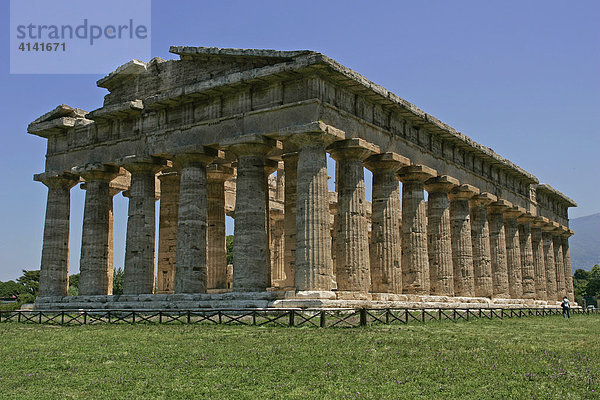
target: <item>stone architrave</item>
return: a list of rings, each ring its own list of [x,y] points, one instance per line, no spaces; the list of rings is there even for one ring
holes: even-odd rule
[[[521,255],[522,275],[522,299],[536,299],[536,294],[535,269],[531,229],[531,222],[534,218],[532,214],[527,213],[518,217],[518,225]]]
[[[541,300],[548,300],[547,290],[546,267],[545,260],[542,227],[546,224],[541,217],[536,217],[531,223],[531,235],[534,269],[534,274],[536,299]]]
[[[409,294],[430,294],[429,262],[427,240],[427,209],[424,197],[424,182],[433,177],[437,176],[437,171],[423,165],[414,165],[400,168],[398,177],[402,183],[402,259],[402,292]]]
[[[82,233],[80,265],[79,295],[107,295],[112,293],[112,284],[113,266],[109,259],[109,252],[112,244],[110,239],[112,203],[113,197],[110,188],[110,181],[114,179],[120,171],[118,167],[99,164],[89,164],[85,166],[73,168],[72,172],[82,177],[85,181],[86,192]]]
[[[556,270],[557,294],[556,300],[562,301],[563,297],[567,296],[566,284],[565,279],[565,273],[563,253],[562,244],[562,236],[561,238],[562,231],[561,227],[558,223],[554,223],[555,229],[553,232],[553,245]]]
[[[504,213],[504,220],[506,243],[506,253],[509,284],[509,293],[511,298],[516,299],[522,298],[522,270],[521,253],[518,223],[518,218],[527,211],[523,208],[518,206],[514,206]]]
[[[234,225],[234,249],[233,290],[249,292],[264,291],[269,286],[270,264],[267,225],[268,209],[265,201],[268,189],[265,182],[266,155],[275,145],[275,141],[258,135],[246,135],[231,140],[225,143],[233,153],[237,155],[238,160],[237,167],[235,216]]]
[[[474,290],[474,295],[478,297],[485,297],[489,298],[493,297],[493,285],[489,229],[488,216],[488,205],[497,201],[497,197],[489,193],[485,192],[471,198],[470,202],[471,224],[471,236],[473,252]]]
[[[509,290],[508,270],[506,250],[506,242],[504,222],[504,212],[513,206],[509,201],[499,199],[498,201],[491,203],[488,207],[488,216],[490,235],[490,243],[491,259],[493,278],[493,297],[500,298],[509,298],[510,295]]]
[[[427,213],[427,227],[430,293],[431,295],[454,296],[454,274],[452,252],[451,232],[449,191],[460,184],[458,180],[446,175],[430,178],[425,182],[424,187],[428,192]]]
[[[157,293],[173,293],[175,286],[176,253],[177,243],[177,229],[180,182],[180,175],[174,170],[169,170],[168,172],[164,171],[158,175],[161,192],[160,198],[159,227],[158,260]]]
[[[563,260],[564,264],[565,276],[566,290],[568,299],[572,302],[574,302],[574,297],[573,274],[569,246],[569,237],[573,235],[574,232],[570,229],[566,227],[563,227],[563,231],[561,236],[562,240]]]
[[[361,139],[350,139],[342,141],[334,142],[329,148],[332,158],[337,161],[338,171],[338,231],[336,237],[336,273],[337,287],[339,291],[352,291],[365,293],[369,292],[371,285],[369,250],[368,224],[365,205],[366,201],[365,196],[364,170],[363,161],[370,156],[378,152],[379,148]]]
[[[224,186],[225,182],[233,176],[234,172],[233,168],[222,164],[210,164],[207,168],[207,289],[227,289],[227,283],[226,229],[225,214],[225,190]]]
[[[280,284],[284,288],[295,288],[295,270],[296,248],[296,213],[297,191],[297,182],[298,152],[290,152],[283,155],[285,180],[284,189],[284,272],[285,280]]]
[[[180,175],[180,188],[178,214],[175,283],[175,293],[206,293],[207,283],[207,213],[208,209],[207,198],[207,166],[217,155],[217,151],[210,148],[201,148],[194,151],[178,153],[175,157],[175,165]]]
[[[384,153],[369,157],[364,165],[373,172],[372,193],[372,226],[370,244],[371,291],[375,293],[394,293],[397,288],[401,288],[401,234],[400,230],[401,210],[401,204],[398,181],[396,175],[397,170],[402,167],[410,165],[410,160],[395,153]]]
[[[463,184],[449,191],[450,207],[450,217],[453,267],[454,273],[454,296],[473,297],[475,294],[475,279],[473,261],[473,251],[469,201],[472,197],[480,194],[480,190],[471,185]]]
[[[546,287],[547,300],[553,302],[557,300],[556,265],[555,260],[553,240],[553,232],[555,228],[547,218],[542,217],[544,224],[542,227],[542,236],[544,257],[545,265]]]
[[[48,189],[41,260],[40,277],[38,296],[66,296],[68,291],[69,251],[70,205],[70,190],[79,180],[78,176],[67,173],[57,173],[47,172],[40,174],[34,175],[34,180],[42,182]]]
[[[129,156],[117,161],[132,174],[129,192],[129,202],[123,288],[123,294],[152,294],[154,290],[155,234],[155,174],[167,165],[166,161],[155,157],[139,156]]]

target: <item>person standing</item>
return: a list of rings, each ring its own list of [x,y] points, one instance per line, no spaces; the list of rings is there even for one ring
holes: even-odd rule
[[[563,318],[570,318],[570,303],[567,297],[565,296],[562,301],[561,305],[563,312]]]

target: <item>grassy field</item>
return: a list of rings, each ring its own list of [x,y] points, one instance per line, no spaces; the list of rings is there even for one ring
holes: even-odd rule
[[[549,317],[461,322],[433,322],[425,325],[391,326],[346,329],[276,328],[231,326],[147,325],[106,325],[58,327],[10,323],[0,325],[0,399],[137,399],[154,398],[177,399],[201,398],[248,399],[356,399],[598,399],[600,387],[600,315],[590,316],[575,316],[568,320],[557,317]]]

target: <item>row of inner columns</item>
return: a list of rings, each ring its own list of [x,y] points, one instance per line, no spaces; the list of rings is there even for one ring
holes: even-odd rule
[[[379,153],[379,148],[360,139],[341,140],[336,132],[309,132],[290,135],[288,148],[293,150],[283,155],[285,177],[283,218],[270,222],[267,178],[276,168],[266,156],[273,147],[272,141],[258,137],[249,142],[236,142],[227,146],[237,157],[233,288],[237,291],[264,291],[277,279],[280,287],[305,292],[397,293],[427,295],[554,300],[573,295],[568,239],[570,231],[544,218],[534,217],[512,204],[423,165],[412,165],[409,159],[394,153]],[[225,244],[225,205],[224,182],[234,174],[232,168],[212,163],[218,153],[210,147],[173,155],[175,171],[161,174],[160,245],[158,256],[158,285],[162,292],[202,293],[211,288],[225,288],[226,267]],[[110,184],[119,169],[105,164],[73,169],[73,173],[39,178],[49,187],[39,295],[67,295],[70,188],[82,177],[85,181],[86,191],[81,257],[80,295],[112,294],[112,195]],[[119,161],[131,174],[125,262],[124,294],[153,293],[155,284],[154,268],[155,244],[155,174],[168,165],[161,158],[134,156]],[[327,151],[336,161],[337,211],[332,234],[330,219],[327,166]],[[368,233],[364,172],[365,166],[373,172],[372,233]],[[280,265],[271,277],[271,247],[279,248]],[[398,181],[403,182],[400,196]]]

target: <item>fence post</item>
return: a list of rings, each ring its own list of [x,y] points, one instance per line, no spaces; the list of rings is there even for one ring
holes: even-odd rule
[[[408,309],[405,309],[405,324],[409,323],[408,322],[408,311],[409,313]]]
[[[360,323],[359,321],[360,326],[366,326],[367,324],[367,313],[366,308],[361,308],[359,309]]]
[[[323,328],[326,326],[326,315],[324,310],[321,310],[320,313],[320,327]]]
[[[84,320],[84,325],[88,324],[87,323],[87,311],[85,311],[83,312]]]
[[[187,310],[187,324],[190,324],[191,320],[191,315],[190,310]]]
[[[425,323],[425,309],[422,309],[422,323]]]
[[[294,310],[290,310],[289,313],[289,326],[292,327],[294,326],[294,320],[295,312]]]

